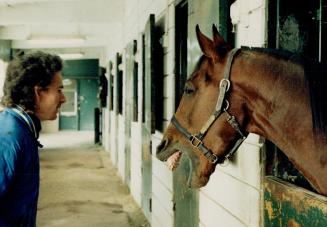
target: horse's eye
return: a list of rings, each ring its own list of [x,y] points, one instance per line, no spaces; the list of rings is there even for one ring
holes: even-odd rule
[[[184,93],[187,94],[191,94],[195,91],[193,87],[186,84],[185,88],[184,89]]]

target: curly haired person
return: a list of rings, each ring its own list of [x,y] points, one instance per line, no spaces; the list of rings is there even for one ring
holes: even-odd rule
[[[36,219],[37,205],[39,190],[39,160],[38,147],[42,146],[38,141],[39,133],[41,129],[41,121],[56,119],[60,107],[66,100],[62,91],[63,87],[61,69],[62,71],[62,60],[57,56],[39,51],[20,55],[15,58],[9,63],[6,74],[3,90],[4,94],[1,100],[1,103],[3,108],[0,112],[0,226],[3,227],[19,226],[28,227],[36,225]]]

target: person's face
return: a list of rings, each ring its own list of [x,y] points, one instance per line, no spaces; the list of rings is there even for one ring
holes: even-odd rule
[[[54,76],[52,81],[50,85],[46,88],[45,89],[38,86],[35,86],[34,91],[35,89],[35,101],[36,103],[35,114],[41,121],[48,120],[53,120],[57,118],[57,114],[62,103],[63,104],[66,100],[66,99],[62,91],[63,89],[62,77],[61,72],[57,72]]]

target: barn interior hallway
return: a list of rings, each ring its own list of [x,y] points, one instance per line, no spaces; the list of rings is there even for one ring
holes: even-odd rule
[[[129,193],[128,189],[122,182],[110,160],[107,152],[100,146],[94,144],[94,139],[93,132],[62,131],[58,133],[41,134],[40,141],[44,146],[40,151],[41,178],[40,183],[40,191],[37,220],[37,226],[40,227],[44,226],[49,227],[56,226],[79,227],[131,227],[149,226],[141,211]]]

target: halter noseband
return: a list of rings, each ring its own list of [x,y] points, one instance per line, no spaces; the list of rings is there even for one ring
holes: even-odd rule
[[[183,134],[190,142],[194,147],[199,148],[208,159],[213,163],[220,163],[227,159],[231,158],[234,154],[238,148],[247,137],[243,134],[239,124],[234,116],[228,113],[228,109],[229,105],[228,101],[225,99],[225,96],[228,91],[230,87],[230,82],[229,78],[232,64],[234,56],[239,50],[238,48],[234,48],[229,54],[225,68],[224,73],[224,78],[220,81],[219,90],[219,94],[217,102],[214,111],[202,128],[198,134],[191,134],[184,128],[181,125],[178,121],[175,116],[172,117],[171,122],[181,134]],[[228,153],[228,154],[222,157],[219,157],[216,155],[208,148],[204,145],[203,140],[207,132],[212,125],[215,121],[224,112],[228,115],[227,121],[241,136],[234,145],[232,149]],[[224,100],[227,106],[224,109],[223,107]]]

